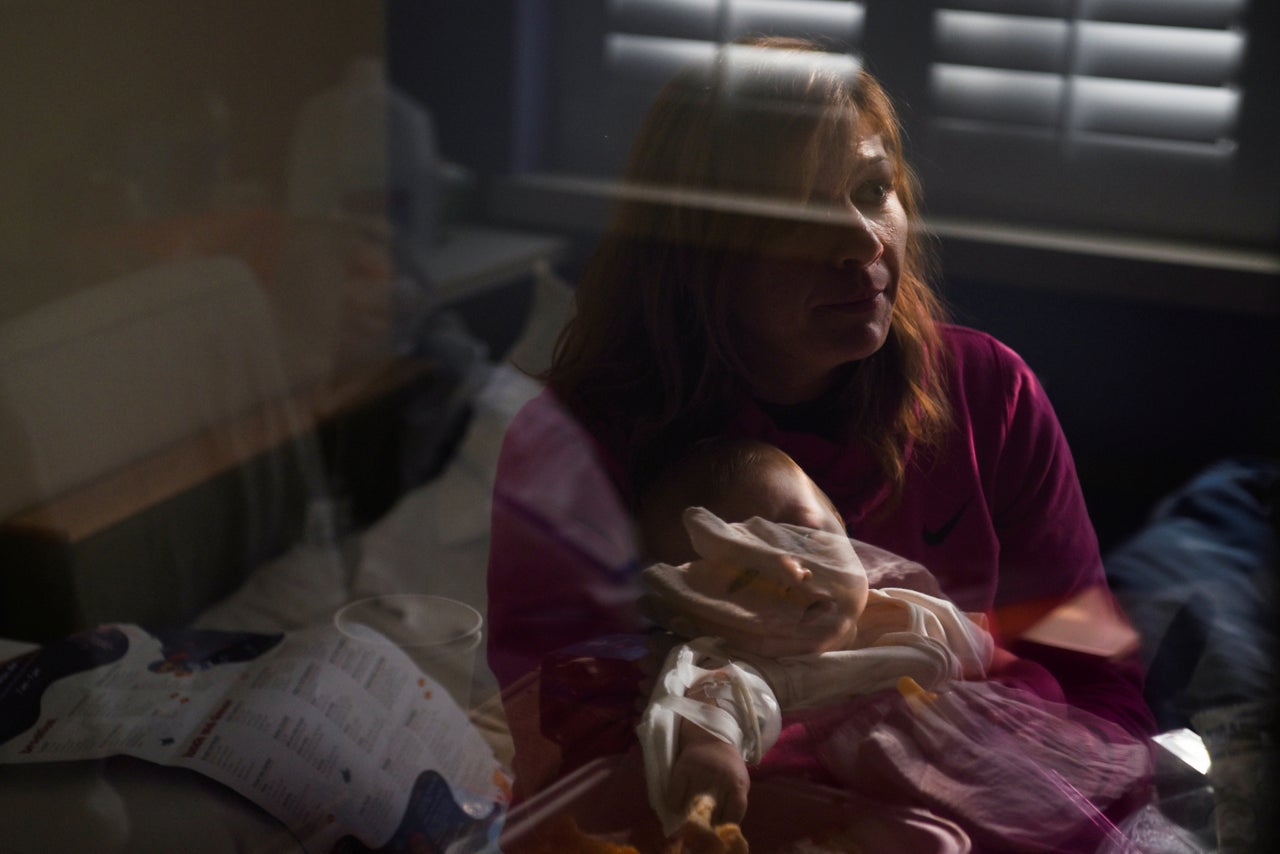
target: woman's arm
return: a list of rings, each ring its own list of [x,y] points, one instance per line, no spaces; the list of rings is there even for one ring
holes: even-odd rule
[[[994,615],[997,640],[1018,656],[1043,666],[1058,682],[1067,702],[1117,723],[1134,735],[1147,735],[1155,730],[1154,719],[1142,695],[1142,668],[1133,653],[1121,651],[1111,658],[1029,641],[1022,636],[1058,606],[1090,590],[1111,601],[1097,541],[1066,439],[1042,385],[1021,358],[993,340],[992,344],[1005,377],[1007,414],[994,461],[989,498],[993,522],[1000,543],[999,572]],[[1107,615],[1124,621],[1117,607]]]
[[[639,567],[631,517],[622,501],[596,442],[547,391],[521,409],[507,432],[498,465],[493,500],[488,578],[489,664],[503,687],[539,666],[547,653],[594,637],[640,631],[647,625],[637,608]]]

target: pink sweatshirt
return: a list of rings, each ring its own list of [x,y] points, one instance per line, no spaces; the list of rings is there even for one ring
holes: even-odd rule
[[[789,453],[833,500],[846,521],[850,535],[922,563],[935,574],[944,593],[963,610],[995,613],[998,629],[1087,588],[1105,584],[1102,561],[1067,443],[1043,388],[1021,357],[989,335],[963,327],[945,326],[944,339],[952,354],[948,379],[955,425],[943,448],[911,455],[900,503],[887,515],[874,513],[887,491],[872,457],[861,445],[839,444],[811,434],[785,431],[753,401],[745,398],[724,433],[769,441]],[[618,490],[624,479],[620,462],[563,409],[548,391],[519,412],[505,438],[495,485],[489,577],[489,663],[504,686],[538,665],[550,651],[601,635],[644,632],[648,625],[637,609],[639,567],[630,514]],[[1154,730],[1153,721],[1141,694],[1141,671],[1136,661],[1113,662],[1080,653],[1023,643],[1010,647],[1019,657],[1008,675],[1042,694],[1058,695],[1139,735]]]

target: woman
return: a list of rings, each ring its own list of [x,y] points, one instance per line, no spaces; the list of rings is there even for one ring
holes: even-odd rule
[[[1107,591],[1098,547],[1063,433],[1038,381],[1018,355],[983,333],[946,324],[927,279],[928,261],[915,181],[903,157],[899,125],[885,91],[848,58],[822,53],[806,42],[771,39],[726,47],[712,67],[680,75],[658,97],[636,141],[613,221],[578,286],[575,315],[562,336],[546,380],[550,390],[520,413],[508,433],[497,475],[490,566],[490,662],[504,684],[539,664],[548,651],[602,634],[641,631],[645,624],[636,607],[638,562],[628,519],[647,477],[694,442],[715,435],[757,438],[788,452],[835,503],[851,536],[928,566],[944,594],[964,610],[991,613],[997,639],[1055,676],[1039,689],[1142,734],[1152,730],[1136,660],[1114,660],[1020,640],[1022,634],[1058,605],[1087,591]]]

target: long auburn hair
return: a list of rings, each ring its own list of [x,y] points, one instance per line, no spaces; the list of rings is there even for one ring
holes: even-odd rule
[[[921,228],[918,184],[905,161],[898,119],[889,97],[879,83],[850,57],[823,52],[810,41],[768,38],[724,46],[711,66],[683,71],[660,92],[638,133],[608,226],[576,288],[574,315],[558,339],[551,366],[542,378],[568,408],[621,455],[633,489],[692,442],[719,432],[749,386],[746,367],[732,329],[733,283],[722,273],[731,255],[749,253],[768,229],[791,216],[802,218],[821,161],[833,153],[850,152],[860,137],[878,133],[896,173],[895,189],[910,223],[888,338],[877,353],[849,366],[831,395],[838,438],[864,441],[897,494],[904,479],[908,447],[937,444],[951,421],[939,367],[944,356],[938,325],[944,312],[927,280],[932,258]]]

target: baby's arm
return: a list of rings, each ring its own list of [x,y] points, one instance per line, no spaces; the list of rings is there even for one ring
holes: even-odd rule
[[[715,812],[710,818],[715,823],[740,822],[745,814],[750,783],[746,763],[737,748],[688,719],[681,717],[678,728],[676,754],[668,784],[668,807],[678,813],[687,814],[695,798],[701,794],[711,795],[715,803]],[[714,706],[716,701],[706,690],[709,677],[691,688],[685,697]]]
[[[748,665],[730,662],[712,638],[702,638],[677,647],[669,656],[638,730],[643,752],[650,801],[669,835],[681,825],[696,794],[709,793],[716,798],[719,821],[733,821],[745,812],[748,787],[747,764],[758,762],[765,751],[778,739],[781,715],[772,689],[756,671]]]

